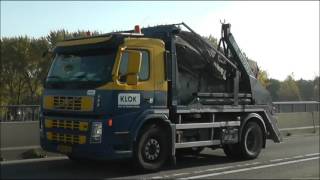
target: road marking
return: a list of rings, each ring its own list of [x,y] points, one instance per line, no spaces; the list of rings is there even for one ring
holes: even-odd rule
[[[177,173],[172,175],[172,176],[176,176],[187,175],[191,173]]]
[[[269,161],[271,162],[277,162],[285,160],[282,158],[278,158],[280,159],[275,159]]]
[[[292,157],[294,158],[303,158],[305,156],[299,155],[297,156]]]
[[[319,155],[320,153],[313,153],[311,154],[307,154],[303,156],[310,156]]]
[[[38,162],[46,161],[57,160],[62,160],[69,159],[65,156],[60,156],[62,157],[52,157],[44,158],[30,159],[16,160],[4,161],[0,162],[1,165],[18,164],[23,163]]]
[[[186,178],[180,178],[183,179],[196,179],[210,177],[221,175],[229,174],[234,173],[259,169],[271,167],[283,165],[297,163],[307,161],[318,159],[320,158],[319,156],[310,158],[295,160],[283,162],[272,164],[258,166],[247,168],[238,169],[234,170],[226,171],[215,173],[201,175],[188,177]]]
[[[280,131],[293,130],[310,129],[317,128],[319,128],[320,126],[319,125],[315,126],[308,126],[302,127],[288,128],[281,128],[279,129]]]
[[[287,160],[291,160],[299,158],[314,156],[319,155],[320,153],[309,153],[311,154],[299,155],[292,157],[288,157],[276,159],[268,160],[260,162],[255,162],[251,163],[241,164],[231,166],[227,166],[215,168],[208,169],[195,171],[187,173],[178,173],[171,175],[157,176],[151,177],[151,179],[155,179],[172,178],[178,176],[187,175],[196,174],[200,174],[200,173],[216,171],[230,169],[237,167],[243,167],[252,165],[256,165],[271,162],[277,162]]]
[[[37,145],[35,146],[24,146],[12,147],[0,148],[0,151],[4,151],[19,150],[34,149],[37,149],[41,147]]]

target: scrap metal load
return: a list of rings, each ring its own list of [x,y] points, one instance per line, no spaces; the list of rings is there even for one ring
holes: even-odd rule
[[[231,77],[232,68],[222,59],[217,56],[216,50],[212,49],[215,47],[210,47],[208,44],[204,43],[204,39],[200,39],[192,33],[185,31],[181,31],[176,38],[176,45],[177,57],[179,76],[179,89],[182,90],[178,93],[182,104],[187,104],[192,102],[193,98],[192,94],[200,92],[212,92],[210,93],[218,92],[223,93],[230,92],[231,94],[232,79],[227,77]]]
[[[176,62],[177,72],[176,76],[178,104],[183,105],[191,105],[199,102],[202,104],[218,104],[222,105],[227,104],[270,104],[271,100],[267,94],[269,93],[259,84],[256,78],[258,71],[256,63],[248,62],[248,60],[241,52],[230,32],[230,24],[222,24],[221,38],[217,47],[196,33],[184,23],[179,24],[163,25],[141,29],[144,37],[159,38],[165,42],[166,50],[170,51],[173,45],[176,50]],[[182,30],[180,26],[186,27],[188,31]],[[126,32],[132,33],[131,30]]]

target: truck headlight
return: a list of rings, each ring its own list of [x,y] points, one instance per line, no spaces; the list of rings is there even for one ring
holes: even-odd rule
[[[91,137],[91,143],[101,143],[102,131],[102,122],[92,122]]]

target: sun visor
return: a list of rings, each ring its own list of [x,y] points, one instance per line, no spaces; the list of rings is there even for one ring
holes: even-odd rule
[[[54,48],[54,53],[67,53],[65,54],[72,53],[86,51],[91,50],[95,50],[112,49],[116,49],[119,45],[123,43],[123,38],[119,37],[113,37],[108,37],[90,38],[74,40],[69,40],[58,43],[55,49]]]

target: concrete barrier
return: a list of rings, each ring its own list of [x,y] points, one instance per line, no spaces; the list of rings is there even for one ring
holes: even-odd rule
[[[319,117],[319,112],[298,112],[296,113],[278,113],[277,115],[278,123],[281,133],[284,137],[290,135],[292,135],[304,133],[314,133],[319,132],[319,124],[320,126]]]
[[[26,150],[31,149],[39,148],[39,121],[25,121],[23,122],[0,122],[1,147],[0,150],[2,155],[9,154],[16,154],[16,152],[21,152]],[[319,112],[300,112],[298,113],[277,113],[278,124],[281,132],[283,136],[289,135],[301,133],[314,133],[314,126],[318,128],[315,130],[319,132]]]
[[[37,121],[25,121],[23,122],[1,122],[0,125],[1,144],[0,142],[1,148],[11,147],[24,146],[39,146],[40,143],[39,138],[39,122]]]

